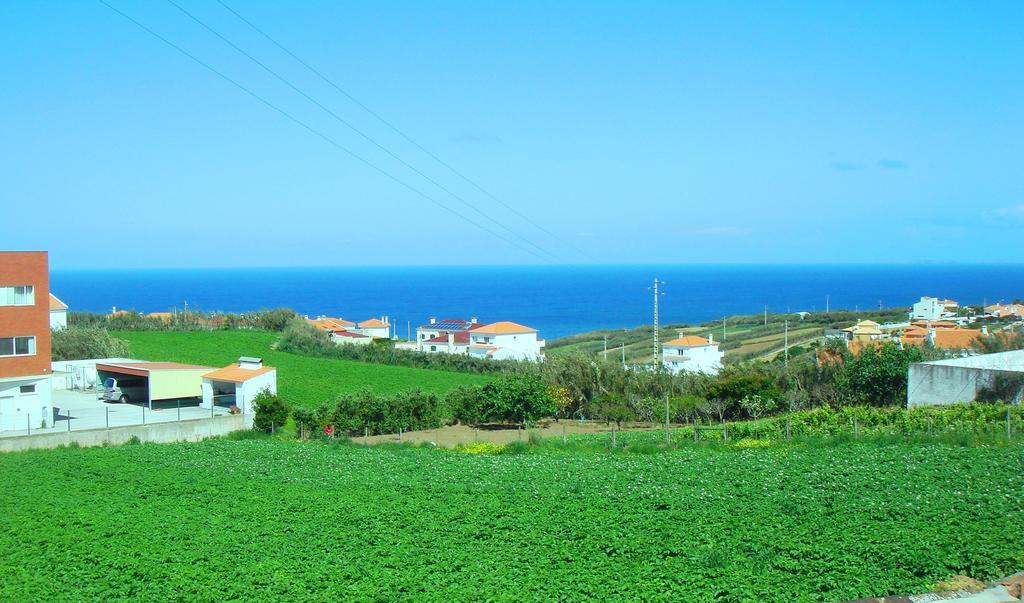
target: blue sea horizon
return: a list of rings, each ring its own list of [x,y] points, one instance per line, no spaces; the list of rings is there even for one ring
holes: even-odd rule
[[[340,316],[353,321],[387,314],[398,327],[399,337],[435,316],[439,318],[479,317],[481,321],[510,320],[540,329],[542,338],[552,339],[593,330],[629,328],[652,323],[652,283],[655,277],[665,281],[659,307],[662,323],[698,323],[736,314],[771,312],[824,311],[827,297],[832,310],[908,306],[923,295],[945,296],[970,305],[1023,298],[1024,264],[740,264],[650,265],[365,266],[355,267],[104,269],[76,270],[56,269],[51,272],[51,290],[75,311],[109,312],[113,307],[149,312],[188,308],[210,311],[239,312],[285,306],[303,314]]]

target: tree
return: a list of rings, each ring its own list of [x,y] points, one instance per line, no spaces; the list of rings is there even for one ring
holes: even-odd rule
[[[866,346],[860,354],[847,359],[844,369],[838,375],[837,385],[848,392],[854,402],[873,406],[902,405],[906,400],[907,376],[909,364],[924,360],[924,352],[915,346],[907,346],[904,350],[891,341],[878,345]]]
[[[713,418],[717,418],[719,422],[724,422],[725,415],[731,406],[729,401],[719,398],[713,398],[703,402],[698,408],[702,413],[706,415],[709,421]]]
[[[52,332],[52,354],[53,360],[72,360],[103,358],[130,357],[130,351],[128,342],[111,336],[105,329],[92,326],[70,326]]]
[[[563,388],[569,392],[574,402],[572,409],[573,415],[583,412],[590,404],[599,390],[598,381],[598,373],[595,369],[596,362],[585,354],[577,352],[549,358],[543,365],[542,369],[546,380],[550,385]]]
[[[570,391],[566,388],[561,386],[548,386],[548,392],[555,405],[555,413],[556,421],[561,418],[566,418],[571,417],[576,406],[576,402]]]
[[[773,411],[777,408],[777,402],[769,398],[765,398],[757,394],[743,398],[739,404],[751,418],[756,420]]]
[[[279,396],[270,393],[269,389],[264,389],[253,398],[253,406],[255,410],[253,425],[253,430],[269,433],[282,427],[286,422],[289,415],[289,409],[286,403]]]
[[[670,420],[678,422],[687,422],[696,418],[699,408],[707,401],[699,396],[688,394],[685,395],[672,397],[669,401],[670,407]]]
[[[541,417],[554,415],[556,409],[555,403],[543,381],[534,375],[523,375],[513,374],[501,377],[483,387],[482,393],[485,403],[482,420],[514,422],[515,423],[531,423]]]
[[[595,410],[598,416],[608,422],[615,422],[620,429],[622,422],[629,420],[633,415],[623,395],[615,392],[609,392],[601,395],[595,403]]]

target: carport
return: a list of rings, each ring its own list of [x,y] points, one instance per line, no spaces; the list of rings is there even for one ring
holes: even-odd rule
[[[188,400],[202,398],[202,377],[212,369],[209,367],[169,362],[131,362],[129,363],[96,363],[99,384],[104,384],[107,378],[114,378],[120,383],[131,384],[130,391],[125,393],[128,402],[145,404],[152,410],[154,401],[169,400]],[[100,389],[101,393],[105,388],[101,385]]]

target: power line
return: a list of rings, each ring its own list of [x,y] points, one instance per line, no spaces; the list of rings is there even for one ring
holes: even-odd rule
[[[438,201],[421,190],[360,156],[333,138],[314,128],[243,85],[220,72],[202,59],[167,39],[124,12],[104,0],[96,0],[101,4],[124,17],[143,31],[200,64],[204,68],[223,80],[263,103],[289,120],[315,136],[322,139],[350,157],[363,164],[440,208],[459,217],[480,229],[531,255],[541,258],[534,250],[526,248]]]
[[[274,38],[238,12],[222,0],[216,1],[236,17],[312,73],[422,152],[482,193],[532,226],[587,258],[593,259],[591,255],[577,246],[541,225],[524,213],[507,203],[497,196],[423,146],[392,123],[376,112],[311,65],[298,56]]]
[[[532,250],[499,234],[434,198],[366,159],[271,102],[187,51],[104,0],[97,0],[102,4],[148,33],[219,77],[246,93],[307,131],[403,187],[476,227],[540,259],[545,259]]]
[[[415,173],[457,200],[482,217],[488,220],[522,241],[557,260],[562,259],[548,251],[487,214],[465,199],[426,174],[386,147],[307,93],[235,43],[183,7],[174,0],[167,0],[167,2],[225,43],[310,102],[391,157]]]

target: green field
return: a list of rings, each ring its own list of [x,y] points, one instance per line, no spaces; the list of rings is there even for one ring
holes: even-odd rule
[[[872,595],[920,592],[955,573],[989,580],[1024,567],[1024,480],[1024,450],[1019,446],[957,447],[938,444],[856,443],[735,450],[695,446],[655,454],[539,452],[515,455],[476,455],[444,450],[261,439],[39,451],[0,455],[0,551],[0,600],[497,600],[836,601]]]
[[[130,343],[133,357],[156,361],[173,361],[221,367],[236,361],[241,355],[263,357],[265,364],[278,368],[278,386],[280,395],[295,406],[314,406],[322,402],[334,400],[339,394],[369,387],[378,393],[389,393],[418,387],[426,391],[442,393],[458,385],[485,383],[489,377],[473,374],[374,364],[346,360],[309,357],[273,350],[271,347],[278,333],[255,331],[119,331],[111,334]]]

